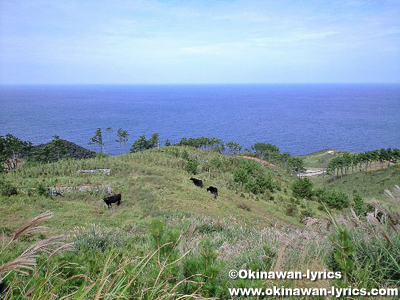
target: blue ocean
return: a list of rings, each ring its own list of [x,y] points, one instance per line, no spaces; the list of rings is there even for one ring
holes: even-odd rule
[[[22,139],[31,141],[35,144],[49,142],[54,134],[90,149],[96,149],[87,144],[98,127],[102,128],[105,137],[105,128],[113,127],[112,154],[119,154],[119,144],[115,141],[117,128],[122,128],[130,133],[128,144],[130,146],[141,134],[149,138],[153,133],[158,132],[163,143],[167,139],[176,143],[183,137],[217,137],[225,142],[237,141],[245,148],[257,142],[266,142],[275,144],[283,151],[288,151],[293,155],[306,154],[327,148],[332,148],[359,152],[369,150],[392,147],[400,148],[400,84],[271,84],[267,85],[85,85],[45,86],[0,86],[0,135],[11,133]]]

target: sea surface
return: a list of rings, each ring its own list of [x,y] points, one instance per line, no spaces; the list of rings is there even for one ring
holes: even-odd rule
[[[159,132],[162,143],[167,139],[177,143],[182,137],[217,137],[225,142],[236,141],[246,148],[257,142],[266,142],[275,144],[283,151],[288,151],[293,155],[306,154],[328,148],[332,148],[359,152],[369,150],[392,147],[400,148],[400,84],[272,84],[268,85],[78,85],[52,86],[0,86],[0,135],[11,133],[22,139],[31,141],[35,144],[47,142],[55,135],[91,149],[96,148],[87,144],[98,127],[102,128],[105,142],[107,127],[112,127],[112,154],[119,154],[119,144],[115,141],[117,128],[122,128],[130,133],[129,146],[142,134],[149,138],[152,133]]]

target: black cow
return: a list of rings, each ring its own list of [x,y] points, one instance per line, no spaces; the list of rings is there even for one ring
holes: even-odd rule
[[[112,207],[112,203],[117,203],[118,207],[120,205],[121,201],[121,194],[116,194],[118,195],[115,195],[103,198],[103,201],[107,204],[108,208],[111,208]]]
[[[203,182],[202,180],[191,177],[190,179],[195,185],[200,187],[203,188]]]
[[[207,188],[207,193],[208,191],[211,192],[213,195],[214,193],[214,198],[217,199],[218,195],[218,189],[216,187],[210,186]]]

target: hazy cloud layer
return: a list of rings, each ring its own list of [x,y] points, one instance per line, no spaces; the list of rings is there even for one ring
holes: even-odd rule
[[[400,82],[400,1],[359,1],[355,0],[331,1],[314,0],[308,1],[191,1],[75,1],[10,1],[0,0],[0,83],[246,83],[301,82]]]

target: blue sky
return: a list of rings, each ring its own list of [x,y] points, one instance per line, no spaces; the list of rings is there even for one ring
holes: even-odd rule
[[[400,82],[400,0],[374,1],[348,0],[326,1],[322,0],[230,1],[157,1],[134,0],[128,1],[114,0],[110,1],[70,0],[66,1],[46,0],[28,1],[0,0],[0,84],[135,84],[204,83],[317,83]]]

